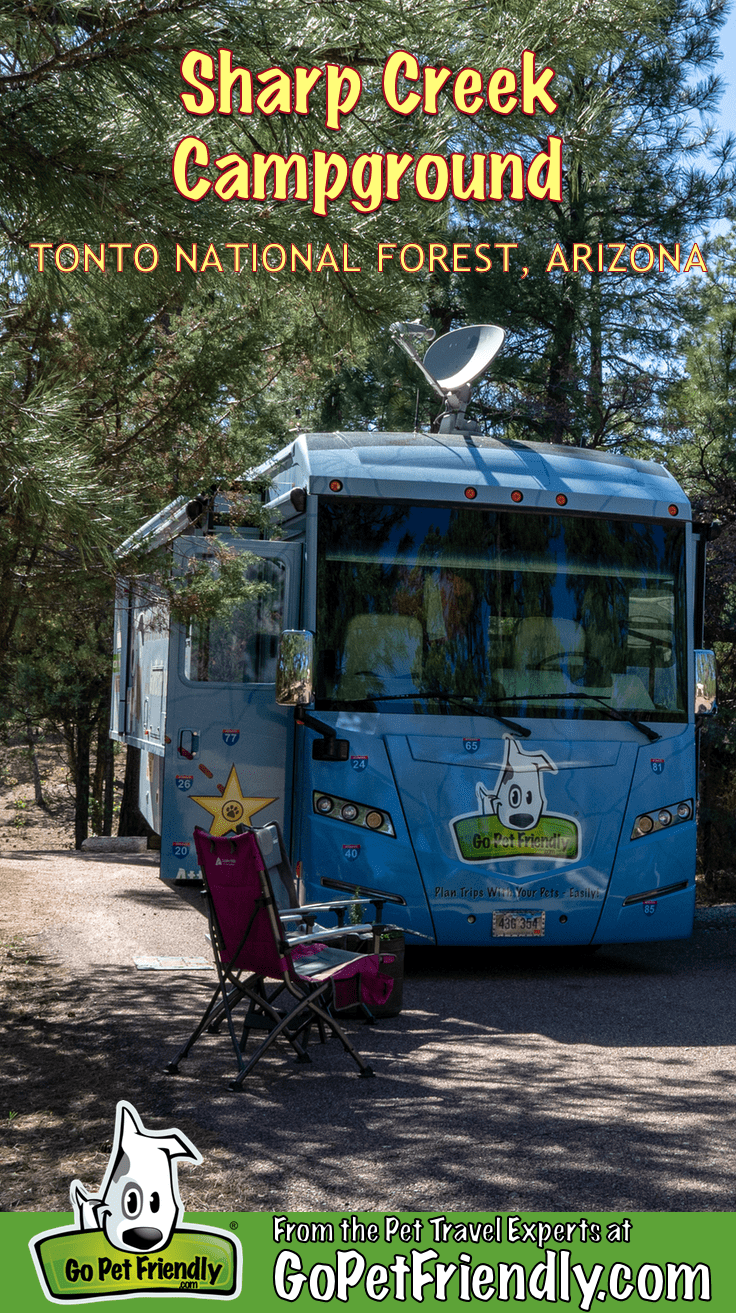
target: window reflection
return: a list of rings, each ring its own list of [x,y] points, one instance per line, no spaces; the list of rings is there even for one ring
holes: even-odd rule
[[[595,696],[617,710],[654,719],[685,719],[685,617],[684,534],[682,526],[558,515],[323,500],[320,510],[317,695],[323,706],[348,706],[407,698],[407,708],[431,715],[459,708],[441,703],[444,695],[507,707],[527,715],[594,716],[605,713],[591,701]]]
[[[247,582],[261,585],[257,596],[237,606],[227,618],[193,622],[188,629],[185,646],[184,669],[185,677],[195,682],[238,683],[275,683],[278,642],[283,625],[286,567],[283,561],[256,557],[246,568]]]

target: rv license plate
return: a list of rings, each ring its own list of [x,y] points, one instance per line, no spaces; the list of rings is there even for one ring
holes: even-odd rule
[[[542,937],[545,933],[545,912],[527,914],[507,912],[493,912],[492,937]]]

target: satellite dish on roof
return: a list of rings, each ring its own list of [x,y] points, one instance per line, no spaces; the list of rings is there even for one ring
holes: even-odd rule
[[[502,347],[505,336],[504,330],[496,325],[485,324],[465,327],[453,330],[432,343],[424,355],[423,364],[444,391],[454,391],[463,386],[471,383],[482,374]]]
[[[426,329],[417,321],[393,324],[391,330],[397,342],[416,364],[432,388],[444,401],[445,409],[440,426],[440,433],[461,430],[468,432],[479,432],[477,422],[465,419],[465,411],[469,400],[471,383],[482,374],[502,347],[505,337],[505,330],[495,325],[473,325],[453,330],[431,343],[422,361],[419,357],[416,347],[423,337],[427,341],[434,330]]]

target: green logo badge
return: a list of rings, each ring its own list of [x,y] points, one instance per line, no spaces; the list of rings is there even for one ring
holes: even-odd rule
[[[89,1194],[78,1180],[72,1183],[70,1193],[75,1216],[75,1225],[46,1232],[31,1239],[30,1249],[44,1293],[51,1302],[68,1304],[145,1295],[177,1295],[235,1299],[241,1289],[242,1261],[240,1241],[219,1229],[181,1225],[184,1210],[178,1191],[177,1162],[180,1157],[198,1164],[203,1160],[194,1145],[179,1130],[152,1131],[144,1127],[135,1108],[125,1100],[117,1104],[114,1139],[109,1163],[98,1195]]]
[[[473,863],[524,857],[576,860],[580,852],[580,826],[570,817],[548,813],[542,771],[557,772],[557,767],[544,751],[525,752],[514,737],[505,734],[505,758],[493,793],[480,781],[476,786],[478,811],[457,816],[449,823],[460,861]]]

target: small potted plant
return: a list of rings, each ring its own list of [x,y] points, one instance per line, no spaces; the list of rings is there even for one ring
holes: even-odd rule
[[[403,997],[405,935],[401,928],[378,921],[372,923],[372,934],[355,935],[348,938],[348,945],[356,951],[368,953],[377,951],[380,959],[380,974],[393,979],[393,987],[387,1002],[381,1005],[371,1005],[370,1010],[375,1017],[398,1016],[402,1011]],[[365,900],[360,901],[360,889],[356,888],[348,914],[348,926],[364,923]]]
[[[385,1004],[370,1008],[375,1017],[397,1016],[401,1013],[403,1005],[404,965],[405,940],[404,931],[397,927],[378,922],[373,925],[374,935],[379,934],[380,973],[391,978],[394,982],[390,996]]]

